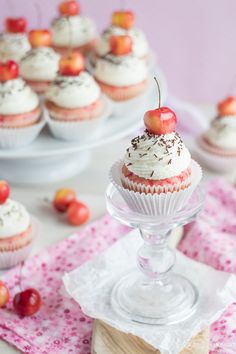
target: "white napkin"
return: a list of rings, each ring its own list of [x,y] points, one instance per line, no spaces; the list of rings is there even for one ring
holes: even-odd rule
[[[80,305],[84,313],[93,318],[99,319],[119,330],[139,337],[160,351],[164,354],[177,354],[186,346],[190,339],[212,323],[219,317],[229,304],[231,304],[236,298],[236,276],[227,273],[216,271],[210,267],[192,260],[177,252],[177,261],[173,271],[180,273],[190,279],[195,284],[199,291],[200,295],[199,304],[195,313],[188,319],[175,325],[165,326],[160,326],[142,325],[130,322],[120,317],[113,310],[110,304],[110,296],[111,290],[114,284],[122,275],[127,273],[136,267],[136,252],[142,243],[142,241],[137,230],[134,230],[102,254],[62,277],[67,291]]]

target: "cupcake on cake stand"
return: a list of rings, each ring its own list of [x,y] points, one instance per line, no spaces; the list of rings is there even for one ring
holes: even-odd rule
[[[111,302],[114,309],[122,316],[130,320],[146,324],[168,325],[182,321],[190,316],[195,311],[198,300],[198,291],[191,281],[172,271],[175,263],[175,252],[168,247],[167,240],[173,228],[186,224],[193,220],[201,209],[203,202],[203,196],[201,190],[198,186],[202,175],[201,168],[191,157],[180,136],[175,132],[176,120],[175,113],[168,108],[159,106],[159,108],[146,112],[144,119],[146,128],[145,133],[131,140],[131,146],[127,149],[124,159],[115,163],[111,169],[110,175],[111,183],[107,190],[107,205],[109,213],[121,222],[139,230],[145,244],[138,250],[137,261],[139,271],[135,271],[122,277],[114,287],[111,296]]]

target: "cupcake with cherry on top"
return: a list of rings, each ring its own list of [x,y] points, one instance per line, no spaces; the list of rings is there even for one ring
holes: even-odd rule
[[[48,122],[52,132],[57,137],[66,140],[79,140],[86,137],[84,130],[86,127],[92,129],[92,125],[96,126],[98,124],[110,114],[107,104],[107,102],[101,94],[101,91],[99,86],[90,74],[85,71],[85,62],[82,54],[76,53],[71,53],[66,56],[61,58],[59,65],[59,74],[54,81],[49,87],[45,95],[46,99],[45,104],[49,114],[49,118]],[[86,136],[90,137],[97,131],[90,131]]]
[[[52,43],[52,36],[50,31],[45,29],[39,29],[37,30],[33,30],[29,32],[29,39],[32,46],[31,50],[27,52],[20,62],[20,73],[23,78],[32,88],[36,93],[43,94],[55,78],[59,67],[60,56],[50,47]]]
[[[133,45],[132,46],[132,51],[135,56],[142,59],[147,60],[149,55],[149,46],[145,34],[140,30],[135,27],[135,16],[133,12],[125,10],[121,10],[119,11],[115,11],[112,15],[112,22],[111,26],[106,29],[101,36],[97,43],[95,51],[97,57],[102,57],[111,51],[110,38],[113,36],[117,36],[128,35],[132,40]]]
[[[27,23],[26,19],[23,16],[18,18],[7,18],[5,22],[5,32],[0,35],[0,61],[5,62],[11,60],[19,62],[24,55],[31,49],[31,46],[26,33]]]
[[[95,66],[94,76],[104,93],[114,101],[126,101],[136,97],[143,93],[147,89],[148,83],[148,72],[147,67],[142,59],[136,57],[132,52],[132,39],[127,35],[121,35],[119,36],[112,36],[110,39],[111,52],[98,59]]]
[[[236,98],[231,96],[218,104],[218,113],[211,123],[208,131],[201,137],[200,142],[201,147],[211,154],[220,156],[231,157],[236,157]]]
[[[0,63],[0,146],[4,148],[12,148],[27,145],[35,139],[41,130],[44,124],[43,120],[41,117],[41,109],[38,96],[26,83],[23,79],[19,77],[19,71],[18,64],[13,61],[9,61],[5,63]]]
[[[9,198],[10,192],[10,187],[6,181],[0,181],[0,269],[12,267],[26,259],[32,247],[33,236],[35,231],[32,223],[31,216],[22,204]]]
[[[62,55],[66,54],[69,48],[71,48],[75,51],[79,51],[85,55],[91,51],[95,46],[97,34],[95,24],[91,19],[80,14],[80,7],[79,3],[75,0],[68,0],[60,3],[59,8],[60,17],[56,18],[53,22],[51,26],[52,35],[53,39],[53,46],[56,51]]]
[[[110,175],[111,181],[119,191],[131,209],[135,211],[150,215],[159,215],[170,214],[179,210],[186,204],[199,182],[202,176],[201,168],[191,157],[190,153],[186,147],[180,136],[176,131],[176,115],[169,107],[160,107],[160,89],[158,83],[159,99],[159,107],[155,109],[147,111],[144,116],[145,130],[143,134],[136,137],[131,140],[131,144],[126,151],[124,158],[113,165]]]

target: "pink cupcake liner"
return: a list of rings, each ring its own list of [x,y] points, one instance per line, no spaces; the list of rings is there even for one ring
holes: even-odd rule
[[[179,185],[173,185],[173,191],[165,191],[163,187],[160,187],[160,194],[150,194],[142,193],[129,190],[123,187],[122,182],[122,170],[123,162],[121,161],[116,162],[112,167],[110,173],[110,178],[111,182],[117,189],[121,194],[123,198],[126,202],[130,209],[136,212],[143,214],[154,216],[159,216],[174,215],[178,211],[182,209],[188,202],[197,186],[199,184],[202,177],[202,171],[200,166],[193,160],[191,162],[192,176],[192,180],[190,185],[184,189],[179,191]]]

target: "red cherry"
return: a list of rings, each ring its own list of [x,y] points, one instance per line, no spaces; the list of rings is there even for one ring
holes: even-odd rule
[[[58,211],[62,213],[66,212],[71,203],[75,200],[76,200],[76,193],[74,190],[67,188],[60,188],[56,193],[54,197],[53,204],[54,208]]]
[[[70,205],[67,211],[67,218],[69,223],[73,225],[78,226],[83,224],[89,219],[90,213],[88,207],[84,204],[78,201],[73,201]]]
[[[85,65],[85,61],[83,55],[80,53],[76,52],[61,58],[59,64],[59,71],[61,75],[68,76],[76,76],[80,74],[80,72],[84,70]]]
[[[112,54],[117,55],[124,55],[129,54],[132,50],[132,40],[130,36],[126,35],[121,35],[117,36],[111,36],[110,41],[110,45]]]
[[[0,204],[4,204],[8,198],[10,194],[10,187],[9,185],[6,181],[0,180]]]
[[[156,78],[153,79],[157,82],[159,101],[159,106],[157,109],[153,110],[147,111],[144,116],[144,123],[149,133],[157,135],[167,134],[171,133],[175,131],[176,125],[176,116],[174,112],[170,109],[167,107],[160,107],[161,98],[160,87],[158,82]]]
[[[29,40],[32,46],[33,47],[50,46],[51,46],[52,42],[52,36],[50,31],[46,29],[40,29],[36,30],[31,30],[29,33]]]
[[[14,308],[17,313],[18,314],[24,316],[30,316],[34,314],[39,311],[40,308],[42,303],[41,297],[39,293],[36,289],[30,288],[26,290],[16,294],[14,298],[13,303]]]
[[[11,60],[5,63],[0,62],[0,81],[3,82],[17,78],[19,75],[19,68],[17,63]]]
[[[59,11],[61,15],[70,16],[74,16],[79,14],[80,12],[80,7],[77,1],[73,0],[69,0],[62,2],[59,6]]]
[[[12,33],[23,33],[26,31],[27,23],[26,19],[24,17],[14,18],[10,17],[6,19],[5,23],[6,31]]]
[[[135,17],[132,11],[117,11],[112,14],[112,25],[120,27],[126,29],[126,30],[129,29],[134,26],[135,18]]]
[[[218,111],[220,115],[220,116],[231,115],[235,115],[236,113],[236,98],[232,96],[230,96],[218,104]]]
[[[9,291],[5,284],[1,281],[0,282],[0,308],[4,306],[8,303],[10,296]]]

